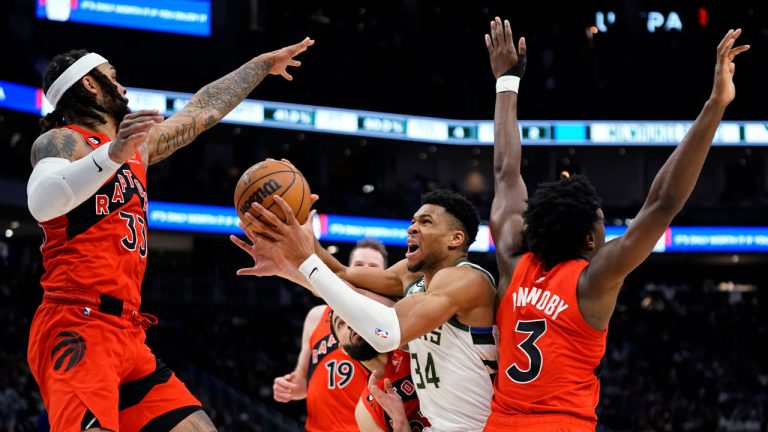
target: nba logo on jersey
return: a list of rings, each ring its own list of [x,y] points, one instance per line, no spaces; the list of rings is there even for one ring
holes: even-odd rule
[[[381,329],[377,327],[374,330],[374,334],[379,337],[383,339],[387,339],[389,334],[390,333],[385,330]]]

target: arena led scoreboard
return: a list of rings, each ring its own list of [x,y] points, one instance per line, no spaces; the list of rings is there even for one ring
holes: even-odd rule
[[[245,100],[221,121],[241,125],[351,135],[408,141],[455,145],[493,145],[493,120],[456,120],[354,110],[256,100]],[[521,120],[521,135],[524,145],[559,146],[677,146],[693,121],[615,121]],[[714,139],[713,146],[768,146],[768,121],[722,121]],[[42,89],[0,80],[0,108],[42,115],[52,110],[43,96]],[[156,109],[167,117],[179,111],[191,100],[192,94],[146,89],[128,88],[131,109]]]
[[[211,0],[165,0],[161,1],[143,0],[36,0],[36,18],[51,21],[85,24],[199,36],[211,36]]]

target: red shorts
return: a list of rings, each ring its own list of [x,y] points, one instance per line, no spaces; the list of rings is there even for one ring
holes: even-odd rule
[[[533,415],[533,414],[509,416],[496,413],[491,413],[484,429],[485,432],[508,431],[558,432],[594,432],[596,429],[596,422],[585,420],[568,415],[551,414]]]
[[[60,432],[79,431],[94,427],[116,431],[130,432],[142,430],[169,430],[189,415],[201,409],[201,404],[167,366],[157,359],[146,345],[144,327],[138,322],[79,306],[45,302],[38,309],[32,322],[28,352],[28,360],[32,374],[38,383],[48,413],[52,431]]]

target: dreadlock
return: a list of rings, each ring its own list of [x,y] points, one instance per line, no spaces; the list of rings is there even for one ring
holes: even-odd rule
[[[526,225],[524,237],[526,248],[543,260],[546,266],[550,268],[561,262],[578,258],[584,249],[586,236],[593,231],[597,218],[597,212],[601,204],[594,187],[584,175],[574,175],[557,181],[540,184],[533,196],[528,201],[528,207],[523,216]]]
[[[473,204],[461,195],[447,190],[442,189],[426,193],[422,198],[422,205],[431,204],[442,207],[459,222],[459,226],[466,236],[463,246],[463,250],[467,251],[476,238],[479,225],[479,215],[477,210]]]
[[[107,122],[103,114],[109,114],[108,109],[101,105],[92,94],[85,89],[79,80],[64,92],[55,109],[40,120],[41,134],[56,127],[68,124],[66,117],[75,118],[89,118],[102,125]],[[88,51],[82,50],[74,50],[55,56],[48,65],[43,77],[43,89],[46,93],[57,78],[70,66],[80,58],[86,55]],[[87,74],[100,84],[102,88],[112,96],[122,99],[116,87],[106,75],[95,68]]]

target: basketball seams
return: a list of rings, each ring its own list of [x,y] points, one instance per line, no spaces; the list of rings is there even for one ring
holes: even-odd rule
[[[278,170],[269,172],[254,179],[249,179],[247,183],[243,182],[243,177],[238,181],[238,185],[235,191],[237,196],[236,207],[238,212],[242,217],[241,207],[244,203],[250,200],[255,200],[254,194],[257,194],[259,189],[272,178],[284,178],[289,173],[293,174],[287,185],[282,187],[280,192],[271,194],[263,197],[264,201],[277,195],[286,200],[298,219],[300,217],[306,217],[310,209],[303,210],[304,204],[308,199],[310,194],[308,182],[301,172],[289,165],[276,161],[272,161],[265,166],[257,171],[279,168]],[[273,213],[281,219],[285,220],[285,214],[281,217],[276,214],[280,208],[276,201],[272,198],[272,202],[265,209]],[[261,221],[261,214],[255,214],[249,210],[245,210]],[[301,177],[301,184],[297,184],[297,176]],[[295,186],[301,187],[301,192],[295,191]],[[275,205],[278,205],[277,209],[272,210]],[[298,204],[295,210],[292,206]],[[282,169],[284,165],[286,169]],[[250,225],[245,221],[246,225]]]

